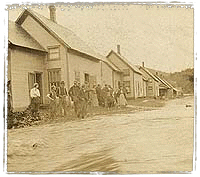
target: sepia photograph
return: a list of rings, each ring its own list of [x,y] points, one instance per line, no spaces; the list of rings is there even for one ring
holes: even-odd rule
[[[190,173],[194,172],[195,156],[195,140],[196,104],[194,70],[194,4],[176,2],[172,3],[159,2],[92,2],[56,3],[31,3],[9,4],[5,7],[9,17],[6,22],[8,29],[5,44],[7,51],[5,58],[5,118],[5,164],[7,173],[26,174],[126,174],[175,174]]]

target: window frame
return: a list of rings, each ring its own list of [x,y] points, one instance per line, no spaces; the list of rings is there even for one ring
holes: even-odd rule
[[[57,87],[61,86],[60,85],[61,77],[61,68],[53,68],[51,69],[47,69],[48,79],[48,88],[50,92],[50,89],[53,84]],[[52,76],[54,72],[55,73],[59,73],[60,71],[60,77],[58,80],[58,75],[54,76]],[[53,78],[56,77],[56,80],[55,78],[56,81],[52,81],[52,77]],[[51,74],[51,78],[50,76]]]
[[[130,76],[130,69],[129,68],[121,70],[123,71],[123,76]],[[129,72],[124,72],[127,71]]]
[[[54,46],[49,46],[47,47],[48,51],[48,55],[47,60],[50,61],[60,60],[60,45],[56,45]],[[52,49],[58,49],[58,52],[53,52],[53,54],[59,53],[58,54],[58,58],[50,59],[50,50]],[[51,54],[52,54],[52,53],[51,52]]]

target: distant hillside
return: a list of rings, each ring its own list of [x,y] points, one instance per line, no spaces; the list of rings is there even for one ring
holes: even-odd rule
[[[194,70],[193,68],[191,69],[187,69],[180,72],[170,73],[168,77],[165,78],[172,81],[175,83],[175,87],[181,87],[183,88],[183,92],[186,93],[193,93],[194,91]]]
[[[184,93],[190,93],[190,94],[194,92],[194,69],[192,68],[187,69],[180,72],[168,73],[152,69],[148,68],[148,70],[154,74],[158,73],[158,75],[164,78],[176,88],[182,87]]]

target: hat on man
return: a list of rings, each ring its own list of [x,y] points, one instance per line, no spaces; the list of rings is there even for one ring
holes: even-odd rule
[[[65,82],[63,81],[61,81],[60,84],[65,84]]]

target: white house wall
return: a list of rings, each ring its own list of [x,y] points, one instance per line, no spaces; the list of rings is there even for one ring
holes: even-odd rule
[[[121,84],[122,80],[122,73],[114,71],[112,72],[114,72],[113,77],[113,83],[114,85],[113,86],[114,90],[118,89],[118,82],[120,82]]]
[[[30,16],[28,16],[23,23],[22,26],[33,38],[39,42],[41,46],[43,46],[48,52],[48,47],[50,47],[59,46],[60,52],[60,58],[59,60],[55,60],[49,61],[46,57],[44,67],[45,71],[45,75],[48,76],[47,74],[47,70],[50,69],[55,69],[60,68],[61,70],[61,80],[63,80],[67,83],[68,76],[67,67],[67,55],[66,48],[55,38],[48,32],[36,21]],[[45,80],[46,78],[46,92],[48,92],[48,79],[46,76]]]
[[[102,62],[101,65],[102,69],[101,67],[102,74],[101,72],[102,79],[101,84],[103,87],[105,84],[110,85],[113,87],[113,71],[106,63]]]
[[[129,69],[130,71],[130,76],[123,76],[122,82],[123,81],[130,81],[130,93],[127,94],[128,99],[129,98],[133,98],[134,96],[134,87],[133,83],[134,79],[133,76],[133,72],[129,66],[122,61],[122,60],[118,58],[118,56],[113,53],[111,53],[108,58],[109,61],[113,63],[122,71],[124,70],[122,69]]]
[[[142,75],[138,74],[139,73],[134,73],[134,80],[135,94],[135,98],[142,97],[143,97],[144,93],[143,95],[143,82]]]
[[[73,53],[69,53],[68,55],[69,69],[69,85],[72,86],[75,79],[75,72],[80,72],[80,80],[81,84],[83,84],[85,80],[84,79],[84,74],[86,73],[90,75],[91,76],[95,76],[97,84],[100,83],[101,83],[101,72],[100,74],[101,68],[99,67],[101,67],[99,62],[95,62],[83,57],[77,55]]]
[[[36,21],[30,16],[27,16],[27,17],[24,22],[23,22],[21,26],[35,39],[39,42],[41,46],[43,46],[46,50],[48,47],[49,46],[60,45],[60,43],[51,35]]]
[[[11,62],[10,61],[11,67],[11,78],[12,90],[13,102],[13,106],[15,110],[22,110],[27,107],[30,103],[29,91],[28,78],[28,73],[41,72],[43,72],[44,58],[45,57],[40,54],[33,52],[29,52],[21,50],[15,49],[11,49],[10,52],[11,58],[10,56]],[[44,78],[44,75],[42,75],[42,78]]]

